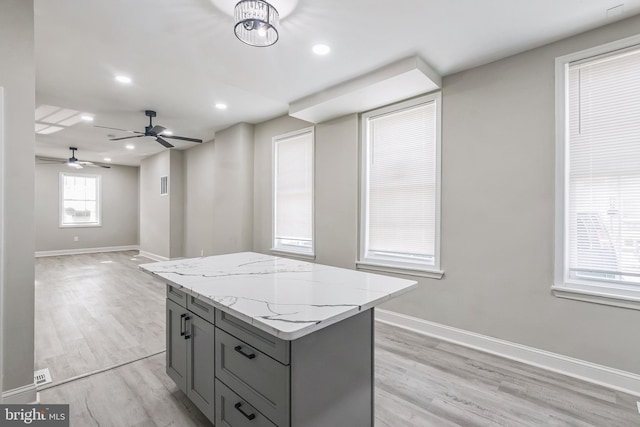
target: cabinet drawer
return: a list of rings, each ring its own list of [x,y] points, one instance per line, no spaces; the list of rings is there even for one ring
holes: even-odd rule
[[[228,333],[242,340],[246,343],[284,364],[288,366],[290,358],[290,342],[275,337],[255,327],[220,310],[216,310],[216,326],[222,329]]]
[[[216,406],[216,416],[215,425],[219,427],[242,427],[246,426],[257,427],[278,427],[247,402],[218,380],[215,381]]]
[[[277,425],[289,425],[289,398],[290,376],[289,367],[278,362],[262,352],[216,327],[215,333],[216,349],[216,362],[215,376],[229,387],[251,405]]]
[[[214,307],[202,301],[191,295],[186,295],[187,309],[193,313],[213,324],[215,323],[215,311]]]
[[[167,298],[173,301],[183,307],[187,308],[187,294],[184,292],[179,290],[175,287],[167,284]]]

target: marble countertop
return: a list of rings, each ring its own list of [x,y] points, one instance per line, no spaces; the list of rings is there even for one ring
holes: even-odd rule
[[[245,252],[224,255],[159,262],[139,265],[140,269],[185,292],[272,335],[285,340],[293,340],[366,310],[414,288],[417,284],[413,281],[256,253]]]

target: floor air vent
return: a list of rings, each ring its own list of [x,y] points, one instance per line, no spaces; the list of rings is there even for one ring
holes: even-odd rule
[[[47,368],[36,371],[34,374],[34,380],[36,387],[44,385],[52,382],[52,380],[50,372],[48,368]]]

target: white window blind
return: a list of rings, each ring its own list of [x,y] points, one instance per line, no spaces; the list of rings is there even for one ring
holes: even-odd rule
[[[313,254],[313,172],[314,134],[313,129],[305,129],[300,131],[280,136],[274,138],[274,234],[273,249],[309,255]]]
[[[387,108],[365,115],[363,122],[365,136],[364,165],[365,173],[363,233],[364,237],[361,261],[371,261],[400,266],[407,264],[431,268],[437,267],[438,195],[439,191],[437,159],[438,133],[438,102],[432,98],[403,104],[394,108]]]
[[[565,280],[579,282],[606,282],[640,285],[640,49],[637,47],[572,63],[568,67],[568,122],[566,156],[566,244]]]
[[[60,222],[60,226],[99,226],[101,222],[100,215],[100,177],[92,175],[82,175],[61,173],[60,186],[61,203]]]

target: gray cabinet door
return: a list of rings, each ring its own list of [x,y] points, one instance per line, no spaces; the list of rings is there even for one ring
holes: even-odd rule
[[[177,384],[180,389],[186,393],[187,389],[187,341],[184,337],[184,325],[187,314],[187,310],[168,298],[166,301],[166,341],[167,345],[166,354],[166,371],[170,378]]]
[[[215,395],[214,391],[215,375],[215,328],[212,324],[189,312],[187,324],[188,343],[187,348],[188,371],[187,378],[187,395],[194,404],[214,423],[215,417]]]

